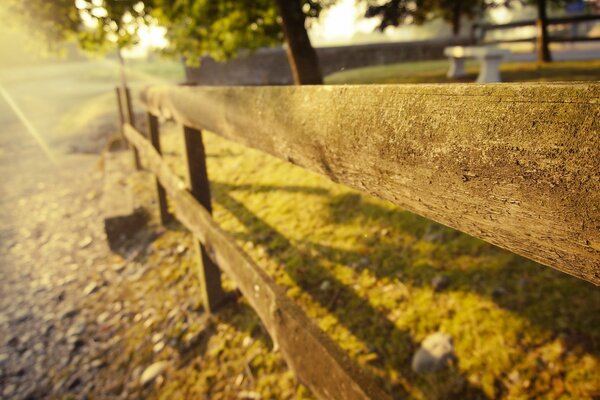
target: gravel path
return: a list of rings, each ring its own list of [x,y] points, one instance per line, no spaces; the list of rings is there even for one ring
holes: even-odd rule
[[[89,335],[92,321],[98,318],[82,308],[84,299],[101,288],[111,277],[105,272],[114,260],[105,243],[99,206],[102,176],[97,154],[65,152],[65,142],[60,140],[58,129],[61,113],[71,111],[84,95],[91,97],[101,89],[96,87],[73,94],[62,90],[70,82],[56,82],[49,72],[55,73],[55,68],[40,68],[32,72],[30,79],[23,79],[22,74],[7,78],[4,70],[3,95],[0,100],[0,397],[4,399],[31,399],[57,397],[66,391],[84,392],[98,363],[83,364],[76,375],[61,377],[59,372],[67,366],[77,365],[103,345]],[[99,137],[96,131],[69,134],[70,143],[93,143]],[[84,71],[88,68],[81,63],[79,70]],[[102,144],[97,140],[96,151]]]

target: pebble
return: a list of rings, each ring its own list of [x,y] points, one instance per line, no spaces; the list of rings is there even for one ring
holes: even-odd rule
[[[82,334],[85,329],[86,325],[84,322],[77,322],[68,329],[66,335],[69,338],[76,337]]]
[[[239,399],[252,400],[259,400],[261,399],[261,395],[259,393],[252,391],[240,391],[237,396]]]
[[[431,281],[431,285],[435,292],[439,292],[445,289],[446,289],[450,282],[450,280],[447,276],[443,275],[435,275]]]
[[[140,378],[140,382],[142,386],[147,385],[155,379],[169,367],[169,363],[165,361],[161,361],[153,364],[146,368],[142,373]]]
[[[102,324],[107,321],[110,317],[110,313],[105,311],[106,312],[102,312],[97,318],[96,321],[98,324]]]
[[[89,295],[97,291],[98,289],[98,287],[96,283],[94,282],[90,282],[84,289],[84,295]]]
[[[32,314],[27,310],[20,310],[15,314],[13,319],[15,323],[20,323],[24,322],[28,320],[32,317]]]
[[[61,320],[69,319],[79,314],[79,310],[72,308],[73,309],[69,309],[64,312],[63,313],[60,317]]]
[[[162,333],[157,333],[152,336],[152,341],[153,343],[157,343],[163,339],[164,338],[164,334]]]
[[[453,342],[451,336],[440,332],[435,333],[427,336],[421,344],[421,346],[414,355],[411,364],[413,371],[419,374],[431,373],[439,371],[447,367],[450,363],[456,359],[454,352]]]
[[[6,385],[3,391],[3,397],[4,395],[7,399],[8,398],[14,395],[16,391],[16,385],[11,383]]]
[[[507,294],[507,290],[503,287],[499,286],[495,288],[494,288],[492,292],[492,296],[496,298],[502,297]]]
[[[90,367],[93,368],[100,368],[106,365],[106,363],[100,359],[95,359],[97,360],[93,360],[90,364]]]
[[[78,247],[81,249],[87,248],[88,247],[92,244],[93,240],[94,239],[90,236],[86,236],[78,243]]]
[[[121,273],[125,270],[126,266],[126,264],[124,263],[118,263],[120,264],[115,264],[112,266],[112,270],[117,273]]]
[[[162,351],[164,349],[165,345],[165,343],[161,341],[157,343],[153,346],[153,351],[154,353],[158,353]]]

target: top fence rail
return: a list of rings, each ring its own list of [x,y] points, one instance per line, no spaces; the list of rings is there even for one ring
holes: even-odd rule
[[[473,85],[469,84],[270,87],[158,87],[145,90],[143,100],[150,113],[194,128],[207,130],[327,176],[333,180],[385,199],[406,209],[600,286],[600,84],[596,83]]]

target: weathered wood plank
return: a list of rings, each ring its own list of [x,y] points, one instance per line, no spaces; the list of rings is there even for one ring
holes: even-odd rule
[[[325,399],[389,399],[388,395],[381,391],[375,383],[334,343],[295,305],[264,271],[254,263],[214,221],[209,212],[200,205],[192,194],[186,189],[186,185],[172,172],[153,147],[131,125],[125,125],[125,136],[142,154],[149,170],[156,174],[169,195],[178,219],[203,242],[210,257],[237,283],[239,288],[260,317],[272,338],[279,346],[288,364],[295,372],[299,380],[309,387],[318,398]]]
[[[184,127],[183,131],[184,139],[185,158],[187,169],[187,176],[191,194],[208,213],[212,214],[210,187],[206,165],[206,158],[202,136],[201,132],[192,128]],[[205,247],[199,239],[196,248],[196,255],[201,281],[201,289],[203,300],[203,304],[208,312],[214,312],[225,299],[225,294],[221,285],[221,273],[219,268],[208,255]]]
[[[182,87],[149,88],[143,98],[151,112],[193,127],[206,129],[323,174],[334,180],[383,198],[409,210],[595,284],[600,285],[600,83],[465,85],[394,85],[283,87],[234,87],[222,88]]]
[[[162,225],[166,225],[170,221],[171,217],[168,210],[168,204],[165,190],[156,178],[156,186],[157,208],[159,219]],[[147,113],[148,132],[150,141],[155,150],[162,155],[161,151],[159,129],[158,118],[150,113]]]

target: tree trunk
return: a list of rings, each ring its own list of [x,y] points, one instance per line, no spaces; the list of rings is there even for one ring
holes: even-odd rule
[[[536,21],[537,31],[536,47],[537,55],[537,62],[548,62],[552,61],[551,54],[549,48],[549,42],[547,26],[548,23],[547,18],[546,8],[547,2],[546,0],[537,0],[538,12],[538,17]]]
[[[296,85],[309,84],[322,84],[323,80],[316,52],[312,46],[305,25],[305,17],[299,0],[277,0],[277,4],[282,21],[282,26],[287,46],[287,54],[293,78]]]
[[[452,11],[452,31],[454,36],[458,36],[460,32],[461,24],[461,6],[460,1],[456,1]]]
[[[122,55],[122,50],[119,46],[117,49],[117,57],[119,62],[120,74],[121,84],[123,88],[126,88],[127,86],[126,70],[125,63],[124,59]]]

